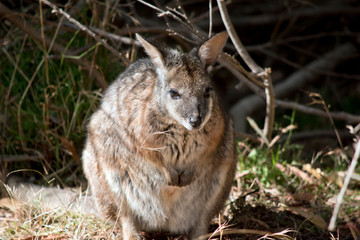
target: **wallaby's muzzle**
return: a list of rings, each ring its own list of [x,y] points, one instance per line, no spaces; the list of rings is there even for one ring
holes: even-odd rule
[[[190,125],[194,128],[198,128],[201,124],[202,122],[202,118],[200,116],[196,116],[194,117],[190,117],[189,120]]]

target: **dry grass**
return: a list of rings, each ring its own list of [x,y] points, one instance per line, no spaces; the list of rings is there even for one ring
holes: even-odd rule
[[[22,204],[14,200],[13,201],[6,203],[2,201],[3,212],[0,212],[3,216],[0,215],[1,219],[0,224],[0,234],[3,239],[22,239],[26,240],[31,239],[85,239],[114,239],[118,234],[118,230],[113,225],[90,216],[77,215],[59,208],[55,209],[44,209],[40,204],[36,206],[32,205]]]

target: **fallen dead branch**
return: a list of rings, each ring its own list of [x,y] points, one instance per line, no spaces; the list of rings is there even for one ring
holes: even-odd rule
[[[277,98],[281,98],[288,95],[304,86],[307,83],[315,79],[319,74],[314,73],[312,70],[328,70],[332,69],[350,56],[357,52],[356,47],[350,43],[346,43],[336,48],[332,51],[326,54],[310,63],[302,69],[292,74],[282,82],[274,86],[274,93]],[[260,108],[264,106],[264,102],[263,97],[256,95],[252,95],[242,99],[230,109],[230,111],[234,117],[235,128],[240,132],[244,132],[246,128],[246,117]],[[286,104],[286,102],[276,100],[275,103],[279,105],[290,107],[290,104]],[[319,115],[326,116],[326,111],[314,111]],[[309,109],[304,107],[297,107],[298,110]],[[338,117],[345,115],[340,114],[335,114]],[[354,119],[348,114],[349,119]],[[358,116],[354,116],[356,120]]]
[[[294,102],[276,99],[275,104],[279,107],[286,109],[292,109],[308,114],[327,118],[328,116],[327,112],[323,110],[314,108],[315,107],[311,107]],[[333,119],[347,121],[345,122],[352,123],[356,123],[360,122],[360,116],[351,114],[344,112],[329,112],[329,114]]]

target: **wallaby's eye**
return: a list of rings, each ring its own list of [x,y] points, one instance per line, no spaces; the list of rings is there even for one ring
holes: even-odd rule
[[[178,92],[174,89],[170,89],[170,91],[169,92],[172,99],[180,99],[181,97],[182,96],[178,93],[180,92]]]
[[[213,91],[213,88],[209,87],[208,86],[205,90],[204,96],[205,98],[209,98],[210,96],[210,92]]]

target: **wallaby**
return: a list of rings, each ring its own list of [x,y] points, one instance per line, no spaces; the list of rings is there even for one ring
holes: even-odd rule
[[[162,231],[187,235],[190,240],[207,233],[210,221],[222,208],[230,190],[236,169],[236,154],[232,121],[224,112],[207,70],[210,65],[214,64],[228,37],[225,31],[214,36],[201,45],[185,54],[177,50],[157,47],[137,34],[137,39],[142,45],[150,58],[138,60],[129,66],[106,90],[100,107],[92,116],[88,125],[86,142],[82,158],[84,171],[89,183],[91,192],[95,197],[97,205],[104,217],[120,223],[124,240],[142,238],[139,231],[152,232]]]

